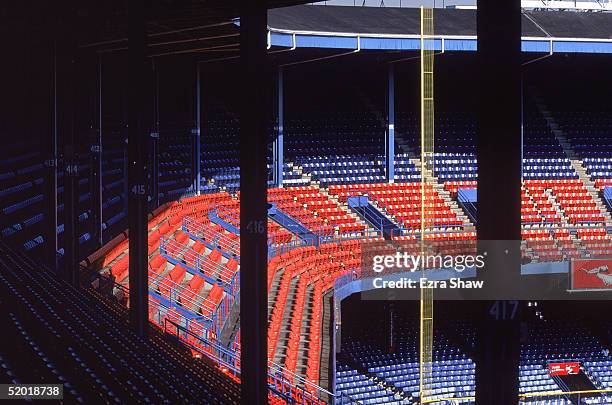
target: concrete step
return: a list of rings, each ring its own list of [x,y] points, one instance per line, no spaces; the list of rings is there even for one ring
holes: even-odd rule
[[[312,305],[312,301],[314,293],[314,285],[310,284],[306,290],[302,320],[300,330],[301,339],[299,345],[297,363],[296,374],[306,379],[306,373],[308,354],[308,347],[309,341],[307,340],[309,337],[310,324],[313,317]]]
[[[272,285],[270,290],[268,293],[268,319],[270,317],[278,296],[278,292],[280,288],[280,280],[285,269],[279,269],[276,273],[273,279]]]
[[[276,349],[274,356],[274,362],[278,364],[283,364],[286,357],[286,349],[288,342],[290,326],[291,316],[294,304],[296,300],[296,291],[299,278],[295,277],[291,280],[290,284],[282,320],[281,323],[280,331]]]
[[[330,357],[332,349],[333,351],[330,331],[332,330],[333,295],[333,291],[329,291],[328,293],[324,294],[322,298],[323,300],[321,324],[321,349],[318,385],[330,391],[329,383],[330,369],[334,366],[330,364]]]

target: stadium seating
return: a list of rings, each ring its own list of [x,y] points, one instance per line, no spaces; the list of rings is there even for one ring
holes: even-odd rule
[[[395,398],[393,392],[378,385],[372,379],[345,365],[339,364],[336,376],[336,388],[338,392],[345,393],[361,403],[368,404],[389,404],[398,405],[403,402]]]
[[[386,183],[359,185],[335,186],[329,186],[329,193],[337,196],[340,201],[345,201],[349,196],[358,195],[368,195],[381,208],[386,212],[388,216],[405,229],[420,229],[421,223],[421,183],[413,182],[411,183]],[[425,208],[426,212],[431,216],[431,227],[441,230],[446,229],[459,228],[464,224],[430,185],[426,185],[426,196],[427,202]]]
[[[150,330],[150,341],[146,343],[128,330],[126,309],[89,289],[75,289],[63,282],[54,274],[24,256],[9,250],[2,242],[0,255],[2,270],[0,288],[4,311],[0,315],[7,339],[11,342],[11,350],[0,349],[1,356],[14,381],[33,383],[60,382],[64,384],[65,400],[76,403],[121,403],[125,402],[144,403],[171,403],[200,402],[226,404],[239,402],[239,389],[237,384],[208,362],[194,359],[189,352],[169,342],[158,331]],[[180,379],[175,373],[180,369]]]
[[[222,217],[237,226],[237,202],[225,193],[214,193],[185,199],[169,205],[149,221],[149,272],[151,309],[150,319],[162,327],[167,320],[181,324],[187,315],[213,317],[215,327],[206,326],[197,321],[190,321],[189,330],[197,336],[208,339],[216,338],[228,313],[228,286],[234,282],[232,278],[240,268],[233,255],[239,254],[239,249],[231,251],[236,235],[212,221],[207,212],[223,209]],[[336,278],[352,273],[361,264],[359,240],[347,240],[313,246],[296,247],[270,259],[269,274],[270,299],[269,358],[306,381],[318,384],[322,326],[322,296],[331,289]],[[341,212],[342,208],[312,187],[270,190],[271,196],[280,191],[288,200],[304,202],[304,214],[316,219],[319,212],[339,228],[348,224],[359,229],[363,228],[355,218],[348,216],[331,215],[332,211]],[[112,275],[121,288],[115,287],[115,294],[119,296],[128,289],[127,269],[128,255],[126,240],[109,251],[101,263],[100,273]],[[271,235],[275,243],[295,242],[291,234],[272,221],[272,229],[278,229]],[[163,298],[177,304],[176,309],[164,308],[159,301]],[[288,235],[291,239],[279,240],[281,235]],[[198,345],[197,341],[192,339],[191,344]]]
[[[191,128],[186,125],[179,125],[183,129],[169,128],[159,128],[158,153],[158,197],[161,203],[174,200],[183,196],[191,191],[193,176],[191,168],[192,142]]]
[[[326,234],[359,232],[365,230],[366,226],[334,201],[330,200],[328,196],[322,193],[319,188],[312,186],[308,187],[273,189],[269,189],[269,201],[276,204],[277,207],[301,222],[304,225],[316,233]]]
[[[587,325],[580,322],[560,320],[544,320],[531,323],[528,328],[529,334],[526,342],[522,344],[520,370],[520,392],[525,393],[543,392],[561,390],[556,380],[549,376],[547,366],[549,362],[556,362],[573,361],[580,362],[582,370],[595,388],[605,388],[609,374],[609,369],[604,366],[610,362],[610,357],[604,353],[605,346],[592,333]],[[584,403],[609,403],[612,399],[604,397],[588,398],[583,398]],[[596,402],[603,399],[605,402]]]
[[[271,259],[269,265],[268,278],[270,301],[268,343],[268,357],[278,363],[283,364],[291,371],[304,375],[309,381],[318,382],[322,307],[322,294],[332,288],[335,279],[343,275],[352,273],[360,264],[360,244],[353,240],[336,244],[324,244],[317,247],[312,246],[296,248]]]
[[[46,218],[44,193],[47,175],[44,159],[37,145],[22,142],[3,146],[3,154],[12,157],[4,159],[0,163],[0,224],[2,239],[35,255],[43,254],[42,247],[45,243],[44,226]],[[106,242],[126,227],[125,212],[123,182],[121,178],[122,168],[118,168],[117,164],[123,164],[123,155],[121,150],[119,159],[110,136],[102,152],[103,188],[102,223],[103,237]],[[91,209],[91,162],[84,157],[79,158],[76,183],[76,204],[79,250],[86,254],[90,254],[95,246],[93,239],[94,230],[93,215]],[[58,236],[59,240],[58,257],[62,257],[64,250],[64,170],[57,170],[58,188],[57,192],[58,202]]]
[[[380,331],[385,330],[382,324],[375,328],[369,328],[365,331],[350,331],[344,334],[336,372],[336,389],[366,403],[403,403],[404,398],[417,398],[419,388],[418,331],[417,323],[397,315],[393,334],[395,339],[392,352],[384,335]],[[519,393],[535,395],[563,390],[559,382],[549,375],[548,362],[578,361],[585,376],[598,389],[609,387],[611,358],[605,347],[585,323],[562,320],[541,320],[530,322],[526,329],[529,333],[521,346],[521,358],[519,368]],[[433,396],[440,398],[473,397],[475,372],[474,363],[462,352],[474,347],[475,337],[472,324],[468,322],[443,320],[439,322],[434,337]],[[574,402],[560,394],[520,400],[520,404],[569,404]],[[608,394],[583,395],[582,403],[609,403],[612,399]],[[470,403],[474,401],[468,399],[459,403]],[[452,337],[453,344],[447,337]]]
[[[555,112],[555,118],[566,135],[572,146],[578,158],[584,159],[589,158],[600,158],[599,163],[604,163],[612,156],[612,150],[609,137],[610,119],[610,115],[602,111],[563,111],[561,112]],[[597,161],[588,160],[589,163],[598,163]]]
[[[395,339],[393,352],[389,352],[384,337],[377,330],[384,330],[383,327],[369,329],[358,336],[343,336],[342,349],[343,356],[339,358],[336,389],[371,403],[404,403],[418,397],[419,387],[418,336],[418,323],[402,318],[395,322],[394,334]],[[434,352],[432,398],[469,398],[475,396],[475,363],[446,338],[445,332],[438,330],[434,342]],[[456,336],[456,328],[451,332],[448,336]],[[465,399],[461,403],[473,403],[473,400]],[[386,399],[380,401],[381,397]]]
[[[285,137],[286,154],[289,159],[299,161],[299,157],[346,155],[353,156],[374,155],[382,153],[383,137],[383,129],[375,115],[368,111],[351,112],[344,111],[340,112],[324,112],[309,114],[300,114],[285,122],[286,139]]]
[[[397,131],[403,143],[396,157],[396,183],[385,183],[384,159],[379,148],[383,132],[376,116],[339,113],[310,117],[293,117],[286,125],[286,160],[283,167],[284,187],[275,189],[269,181],[268,200],[279,210],[317,238],[311,240],[271,215],[268,222],[270,252],[268,280],[269,294],[269,326],[268,357],[294,376],[294,384],[319,383],[322,357],[323,298],[338,278],[352,274],[361,264],[360,241],[373,227],[347,204],[348,197],[366,195],[370,204],[402,231],[392,238],[412,244],[421,228],[421,182],[417,118],[400,113]],[[151,321],[161,327],[168,321],[183,325],[188,317],[213,317],[211,324],[193,320],[188,328],[196,337],[217,340],[228,317],[240,269],[239,222],[240,178],[237,149],[238,122],[226,113],[208,117],[208,138],[204,135],[201,158],[202,196],[192,197],[191,146],[188,131],[167,131],[159,144],[159,196],[163,209],[150,218],[148,239]],[[612,254],[612,239],[598,201],[544,120],[537,115],[529,117],[525,127],[522,198],[523,252],[525,262],[553,262],[582,257],[604,257]],[[465,219],[456,204],[459,190],[477,188],[474,119],[465,114],[449,114],[437,120],[438,136],[433,177],[439,183],[426,185],[426,212],[430,219],[428,240],[451,243],[449,249],[467,249],[476,236],[470,221]],[[355,340],[349,350],[351,364],[341,364],[337,376],[338,390],[366,403],[393,403],[414,396],[416,382],[413,336],[404,335],[405,358],[392,358],[376,350],[376,345]],[[0,169],[0,194],[3,239],[12,239],[33,252],[42,246],[44,171],[39,158],[25,147]],[[103,148],[103,208],[105,240],[125,229],[124,145],[119,134]],[[441,385],[435,387],[435,395],[473,395],[473,361],[442,337],[434,368]],[[98,272],[114,277],[116,297],[128,300],[128,244],[126,239],[116,242],[98,264]],[[577,137],[569,137],[584,164],[587,173],[600,189],[612,184],[608,155],[587,152],[603,137],[584,138],[590,148],[582,147]],[[87,211],[89,197],[89,162],[83,162],[78,183],[80,238],[84,247],[91,237],[91,213]],[[522,392],[536,392],[552,387],[541,363],[521,364]],[[608,364],[595,356],[585,358],[595,374]],[[228,345],[239,351],[240,332],[233,335]],[[189,343],[200,350],[208,350],[191,336]],[[541,351],[526,351],[527,360],[541,355]]]
[[[401,229],[419,229],[419,208],[408,195],[421,178],[418,157],[420,145],[418,115],[399,112],[397,118],[397,131],[403,147],[397,149],[395,169],[396,181],[405,190],[398,196],[390,196],[399,186],[387,184],[388,191],[375,190],[385,180],[384,159],[379,148],[382,135],[380,122],[373,114],[340,111],[333,113],[294,114],[286,123],[286,159],[283,170],[285,190],[292,186],[317,187],[318,201],[306,196],[290,195],[287,191],[271,191],[273,199],[291,211],[311,231],[329,234],[360,231],[366,225],[344,205],[342,187],[352,190],[359,184],[383,213]],[[597,199],[582,182],[556,136],[540,114],[526,112],[524,130],[523,193],[522,221],[524,229],[543,228],[568,228],[571,236],[560,240],[552,233],[553,244],[547,254],[542,246],[537,248],[542,254],[527,254],[530,261],[564,260],[593,250],[591,239],[582,244],[581,233],[569,228],[606,227],[606,218]],[[433,193],[428,211],[435,217],[435,228],[439,231],[462,230],[468,223],[457,218],[461,211],[453,209],[459,188],[476,188],[475,119],[468,114],[442,112],[436,120],[437,135],[434,176],[443,188]],[[0,199],[3,203],[2,237],[30,250],[40,250],[45,242],[41,229],[43,222],[44,167],[27,147],[21,147],[15,158],[5,161],[12,169],[3,170],[0,176]],[[214,111],[206,116],[207,134],[202,137],[201,172],[201,191],[213,194],[222,190],[239,195],[239,176],[237,146],[239,126],[235,117],[227,111]],[[611,184],[608,167],[612,156],[605,154],[607,117],[594,113],[571,113],[556,116],[587,172],[602,192],[606,184]],[[104,242],[120,232],[126,227],[126,191],[123,179],[125,146],[124,130],[110,130],[103,146],[103,216]],[[191,150],[190,129],[174,130],[162,129],[159,144],[159,195],[161,203],[192,195]],[[78,186],[81,194],[79,208],[80,251],[87,255],[94,244],[90,203],[88,162],[82,162]],[[269,224],[270,233],[281,243],[296,238],[272,220]],[[59,221],[60,255],[63,251],[63,224]],[[60,170],[60,221],[62,217],[62,174]],[[237,205],[223,206],[236,214]],[[594,255],[602,254],[596,247]],[[267,168],[271,174],[271,159]],[[531,249],[524,244],[523,251]],[[599,244],[608,242],[604,237]]]

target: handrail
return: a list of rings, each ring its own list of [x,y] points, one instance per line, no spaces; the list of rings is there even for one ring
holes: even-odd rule
[[[287,243],[273,244],[268,244],[268,257],[269,259],[275,256],[277,256],[290,251],[299,247],[314,246],[313,241],[311,240],[305,240],[297,239]]]
[[[570,391],[570,389],[567,384],[560,379],[560,377],[556,376],[552,376],[553,381],[560,387],[561,391],[566,392]],[[565,394],[561,395],[560,396],[569,401],[570,400],[570,396]]]
[[[168,289],[168,298],[160,293],[163,298],[166,298],[170,301],[179,302],[178,299],[182,300],[180,305],[188,309],[196,305],[201,307],[207,303],[213,310],[210,312],[215,313],[219,307],[223,302],[216,304],[207,297],[194,293],[192,298],[181,296],[183,292],[187,292],[190,290],[186,287],[181,287],[179,284],[168,278],[159,277],[154,281],[158,281],[157,284],[150,285],[149,290],[154,292],[157,291],[151,288],[155,285],[159,290],[161,282],[165,284],[164,286]]]
[[[269,389],[273,394],[291,401],[291,403],[308,404],[323,404],[328,402],[321,398],[322,394],[327,396],[332,404],[349,404],[362,405],[358,401],[345,394],[337,395],[315,384],[271,361],[268,361],[268,383]],[[165,317],[164,322],[164,332],[168,334],[168,324],[172,324],[176,336],[199,353],[206,355],[226,370],[231,372],[236,377],[240,377],[240,351],[234,353],[217,342],[197,335],[183,326]],[[210,348],[210,351],[200,348],[188,336],[203,344],[201,346]],[[294,383],[297,380],[301,387]]]
[[[237,364],[239,364],[239,357],[234,353],[220,344],[204,337],[196,334],[194,332],[170,319],[164,317],[164,332],[168,334],[168,323],[172,324],[176,332],[175,335],[180,339],[185,341],[194,349],[199,352],[203,352],[198,346],[193,344],[190,340],[185,338],[181,339],[180,332],[195,339],[204,344],[205,347],[210,347],[211,350],[218,352],[218,355],[213,352],[204,351],[204,354],[208,357],[212,357],[220,365],[230,371],[236,376],[239,376],[240,370]]]
[[[378,239],[382,237],[381,233],[374,231],[369,231],[355,235],[348,233],[339,234],[335,235],[325,236],[319,238],[319,244],[340,244],[343,242],[355,240],[365,241],[374,240]]]
[[[299,404],[310,405],[328,403],[321,397],[326,396],[334,404],[344,404],[361,405],[361,403],[345,393],[335,394],[313,383],[278,364],[268,361],[270,390],[273,394]],[[185,319],[185,325],[194,325],[192,321],[207,320],[202,317],[189,320],[161,301],[154,304],[159,308],[165,308],[170,311],[164,318],[164,332],[168,333],[168,324],[174,325],[175,336],[198,352],[211,358],[227,371],[231,371],[234,375],[239,376],[240,350],[234,351],[223,346],[213,339],[198,334],[186,327],[169,318]],[[112,285],[111,297],[117,299],[112,293],[112,289],[118,289],[124,292],[125,296],[129,296],[129,290],[114,281],[113,277],[92,271],[88,274],[92,276],[91,282],[100,280],[98,287],[107,283]],[[205,349],[194,344],[194,338]],[[179,286],[170,280],[169,286]],[[196,321],[196,326],[207,328]],[[189,335],[192,339],[186,339]]]
[[[129,289],[123,285],[114,281],[112,276],[102,274],[96,271],[92,271],[81,266],[81,270],[87,270],[83,274],[92,277],[83,281],[83,285],[88,284],[89,287],[93,287],[96,291],[103,292],[107,291],[115,298],[112,290],[119,290],[124,297],[129,297]],[[195,294],[193,299],[187,299],[191,302],[191,306],[198,303],[200,307],[207,303],[211,309],[211,315],[203,315],[194,319],[203,320],[210,323],[214,323],[219,318],[218,311],[225,303],[226,297],[223,298],[219,304],[214,304],[210,299],[199,294]],[[182,307],[191,312],[195,312],[176,300],[177,296],[187,288],[182,288],[176,283],[169,279],[165,279],[159,277],[155,280],[165,280],[169,288],[169,298],[157,293],[155,289],[153,288],[154,284],[150,284],[149,289],[149,293],[171,302],[176,302],[178,306]],[[97,280],[98,286],[91,285]],[[108,287],[112,287],[109,291]]]
[[[225,265],[221,263],[213,264],[208,259],[206,255],[195,252],[192,248],[177,242],[174,239],[160,238],[160,251],[166,255],[176,260],[186,262],[192,262],[194,266],[193,269],[202,272],[211,278],[215,278],[225,284],[231,284],[235,278],[235,273],[225,269]],[[182,259],[178,258],[182,254]]]
[[[224,234],[215,230],[211,227],[204,224],[188,216],[183,219],[183,230],[191,234],[195,237],[204,241],[204,242],[208,242],[220,248],[227,253],[233,255],[239,260],[240,242],[231,238]]]
[[[221,219],[235,226],[239,226],[240,222],[239,218],[235,217],[233,212],[221,206],[217,206],[214,210]]]
[[[535,392],[518,394],[520,398],[530,398],[539,397],[558,396],[573,395],[592,394],[597,394],[612,393],[612,388],[608,389],[589,390],[573,391],[555,391]]]

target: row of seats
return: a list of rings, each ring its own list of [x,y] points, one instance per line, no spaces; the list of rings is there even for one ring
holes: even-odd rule
[[[92,290],[74,288],[60,280],[57,275],[18,253],[7,250],[2,243],[0,256],[2,268],[0,288],[4,311],[0,315],[7,336],[14,344],[13,351],[1,350],[3,359],[8,360],[15,381],[44,384],[51,382],[64,384],[65,400],[72,403],[171,403],[200,402],[224,404],[240,402],[239,386],[224,375],[214,366],[207,362],[195,360],[189,352],[169,341],[157,331],[149,330],[149,340],[145,341],[130,331],[127,322],[127,310]],[[175,378],[178,372],[182,378]]]
[[[405,229],[420,229],[422,212],[421,211],[421,183],[390,183],[337,186],[330,186],[328,190],[330,194],[336,196],[340,201],[345,202],[349,196],[365,195],[387,213],[388,217]],[[425,196],[425,212],[431,219],[427,225],[431,228],[450,228],[463,226],[463,222],[450,208],[431,185],[427,184]]]
[[[342,356],[337,369],[336,388],[339,392],[354,393],[365,393],[365,398],[378,398],[381,394],[377,387],[383,386],[391,387],[390,393],[395,400],[416,401],[419,395],[418,328],[418,323],[396,313],[393,322],[394,340],[392,353],[388,349],[389,344],[380,331],[384,330],[383,325],[372,325],[365,330],[350,332],[348,336],[343,335],[342,348]],[[464,398],[461,403],[472,403],[475,392],[475,366],[473,361],[463,354],[461,350],[450,342],[438,329],[434,335],[434,357],[432,373],[433,381],[431,386],[433,398]],[[363,381],[374,381],[378,384],[364,384]]]
[[[268,276],[270,310],[269,311],[268,357],[285,365],[289,371],[304,375],[310,382],[318,383],[321,342],[322,295],[332,287],[335,279],[351,272],[360,265],[360,244],[356,241],[348,241],[337,244],[326,244],[318,246],[300,247],[272,258],[269,263]]]
[[[580,362],[582,371],[595,387],[605,388],[599,384],[609,375],[609,367],[599,368],[611,360],[604,350],[605,347],[592,332],[588,324],[580,321],[554,320],[544,320],[530,323],[527,328],[528,334],[525,341],[521,346],[521,359],[519,372],[521,385],[520,392],[540,392],[560,390],[556,382],[549,376],[547,363],[551,361],[555,362],[574,361]],[[587,403],[597,403],[598,398],[591,398],[596,401]],[[589,396],[585,396],[584,401]]]
[[[39,145],[28,142],[17,142],[2,147],[4,157],[0,163],[0,230],[3,239],[35,255],[42,255],[47,244],[46,238],[47,210],[48,202],[45,196],[49,175],[44,156],[39,151]],[[102,179],[101,199],[102,203],[102,218],[97,218],[97,213],[93,208],[94,199],[92,192],[95,185],[91,183],[93,178],[92,161],[87,154],[89,150],[87,141],[80,144],[77,153],[77,167],[75,183],[75,209],[76,213],[79,251],[87,255],[98,245],[98,223],[101,223],[102,237],[103,241],[108,241],[126,226],[125,183],[122,177],[124,157],[117,140],[111,133],[104,140],[101,159]],[[66,162],[61,158],[57,161],[58,245],[58,256],[60,260],[64,253],[65,237],[64,229],[66,176],[63,168]]]
[[[268,192],[270,202],[276,203],[278,208],[284,211],[299,221],[313,231],[325,234],[344,234],[357,233],[366,230],[367,226],[353,216],[346,210],[320,191],[318,187],[312,186],[296,188],[292,187],[280,189],[269,189]]]

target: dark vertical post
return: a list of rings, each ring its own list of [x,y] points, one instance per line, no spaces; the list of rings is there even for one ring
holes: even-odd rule
[[[121,146],[123,153],[123,186],[122,211],[126,216],[127,221],[128,210],[129,184],[129,172],[128,139],[128,131],[127,116],[124,126],[120,135],[121,139]],[[126,109],[127,111],[127,104]]]
[[[279,66],[276,71],[271,83],[273,91],[272,98],[272,110],[274,126],[273,127],[272,152],[272,167],[271,165],[272,183],[276,186],[278,186],[278,173],[277,169],[278,155],[278,143],[279,119],[279,108],[278,95],[279,87],[278,72],[281,67]]]
[[[103,215],[102,211],[103,195],[102,162],[102,147],[103,125],[103,112],[102,89],[102,56],[99,56],[97,66],[97,129],[92,130],[93,137],[91,146],[92,168],[92,180],[91,178],[93,197],[93,207],[92,211],[93,215],[94,240],[98,246],[102,246],[103,242],[102,231]]]
[[[130,322],[132,327],[139,336],[146,337],[148,324],[148,283],[147,260],[147,166],[149,135],[147,121],[150,117],[147,113],[150,109],[150,97],[147,97],[150,82],[147,77],[151,70],[146,58],[146,0],[130,0],[128,4],[128,158],[128,212],[129,234],[129,256]]]
[[[46,209],[45,216],[47,220],[46,249],[47,263],[52,269],[57,270],[58,235],[57,233],[58,221],[57,175],[57,163],[58,159],[57,154],[58,128],[58,100],[57,77],[57,41],[54,41],[52,47],[53,66],[51,102],[52,110],[52,127],[47,140],[45,161],[45,165],[47,169],[46,186]]]
[[[386,180],[391,183],[394,182],[394,153],[395,139],[394,141],[395,133],[395,87],[394,64],[389,64],[388,69],[387,92],[388,125],[385,144],[386,170]]]
[[[478,0],[477,20],[479,81],[478,86],[477,156],[478,166],[478,246],[481,254],[486,252],[485,268],[479,273],[490,291],[503,291],[505,286],[516,285],[520,276],[520,218],[521,158],[521,7],[520,0],[495,1],[491,0]],[[476,377],[476,400],[478,404],[516,404],[518,400],[518,373],[520,350],[519,336],[520,322],[520,303],[515,301],[482,302],[483,315],[479,323]]]
[[[523,151],[524,145],[524,96],[525,98],[524,90],[524,86],[523,73],[521,69],[520,88],[521,93],[520,95],[521,101],[521,105],[520,109],[521,113],[520,134],[521,139],[520,140],[520,152],[521,170],[520,174],[521,180],[523,177],[523,168],[522,161],[523,163],[524,149]]]
[[[477,140],[478,182],[478,235],[480,240],[520,240],[521,136],[521,62],[520,43],[521,25],[519,0],[508,0],[500,3],[487,0],[480,0],[478,4],[478,46],[479,70]],[[520,259],[519,252],[512,252],[514,259]],[[521,271],[519,267],[514,267],[513,272]]]
[[[68,35],[64,35],[58,45],[58,105],[59,131],[62,136],[64,147],[64,208],[63,212],[64,220],[64,253],[62,275],[71,285],[78,286],[78,266],[77,261],[78,251],[77,214],[77,201],[78,157],[75,144],[76,116],[76,108],[75,80],[79,80],[80,76],[77,71],[76,50],[72,38]]]
[[[196,68],[195,93],[196,98],[195,113],[195,127],[192,132],[194,140],[193,172],[193,178],[194,182],[193,187],[196,195],[200,195],[201,191],[201,134],[202,130],[201,119],[201,78],[200,65],[196,62],[195,70]]]
[[[129,132],[128,123],[128,97],[129,99],[127,86],[124,86],[122,93],[122,108],[123,118],[119,135],[120,141],[120,146],[123,153],[123,175],[122,194],[123,192],[122,201],[122,211],[125,215],[125,221],[127,221],[128,209],[128,199],[129,191],[128,182],[129,184],[128,175],[128,166],[129,168],[128,159],[128,130]],[[130,79],[127,76],[126,81]]]
[[[271,117],[271,99],[269,91],[270,75],[266,46],[267,12],[265,2],[261,0],[242,2],[240,34],[240,46],[241,72],[243,91],[242,104],[240,110],[240,172],[241,176],[240,227],[241,259],[240,284],[242,287],[240,293],[240,329],[249,333],[243,333],[241,349],[241,381],[242,403],[246,405],[267,403],[268,390],[267,385],[267,169],[267,156],[268,124]]]
[[[159,207],[159,159],[158,154],[159,146],[160,130],[158,125],[150,132],[151,144],[151,166],[150,197],[150,202],[153,208]]]
[[[283,186],[284,147],[284,85],[283,68],[278,66],[276,90],[277,92],[276,102],[277,122],[277,132],[274,147],[274,169],[273,167],[275,184],[278,188]]]
[[[122,212],[123,216],[121,222],[125,227],[129,227],[128,218],[128,201],[129,189],[128,170],[129,166],[128,161],[128,113],[128,93],[127,86],[123,86],[121,96],[121,102],[122,119],[118,135],[119,147],[121,149],[123,157],[122,172],[122,192],[121,196]],[[126,84],[128,79],[126,74]]]
[[[160,134],[161,133],[160,126],[159,103],[159,68],[154,59],[152,59],[153,75],[153,121],[154,127],[150,133],[151,143],[151,158],[150,185],[151,203],[154,208],[159,207],[159,161],[158,154]]]

